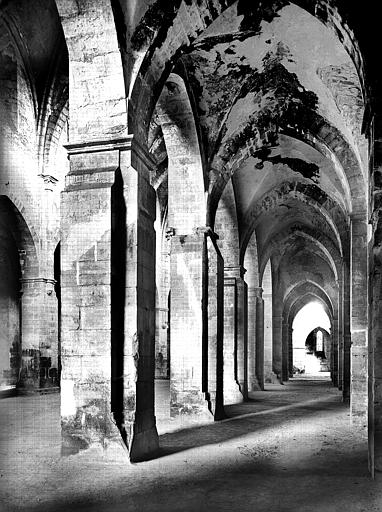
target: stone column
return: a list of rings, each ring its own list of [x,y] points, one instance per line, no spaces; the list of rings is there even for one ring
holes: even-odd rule
[[[169,379],[169,373],[169,334],[170,325],[169,318],[169,310],[170,274],[169,270],[170,258],[170,242],[167,236],[165,237],[160,234],[157,238],[157,246],[161,246],[160,256],[157,260],[156,276],[159,302],[157,306],[157,323],[156,327],[157,331],[156,363],[156,378]]]
[[[272,297],[272,293],[263,293],[264,307],[264,379],[265,383],[274,383],[278,382],[276,376],[273,371],[273,332]]]
[[[369,457],[369,469],[373,478],[376,472],[382,472],[382,320],[382,250],[382,209],[377,209],[377,215],[376,226],[378,230],[375,234],[373,252],[372,293],[371,305],[372,317],[372,323],[370,331],[371,341],[369,348],[369,366],[368,370],[369,380],[369,402],[368,435]],[[378,201],[382,206],[382,191],[378,189]]]
[[[249,391],[258,389],[258,385],[256,375],[256,360],[255,356],[256,346],[256,307],[257,297],[254,289],[250,286],[248,286],[248,387]]]
[[[288,322],[283,319],[282,324],[282,381],[286,381],[289,380],[289,331]]]
[[[382,320],[382,194],[382,106],[379,101],[378,114],[371,120],[369,130],[370,152],[370,205],[370,218],[371,230],[369,238],[371,248],[369,256],[370,276],[369,304],[371,313],[370,324],[370,339],[368,355],[369,408],[368,427],[369,453],[369,468],[373,477],[376,470],[382,473]],[[376,88],[380,90],[380,82]]]
[[[243,278],[243,277],[237,279],[237,360],[237,378],[244,400],[248,400],[248,312],[248,294],[247,285]]]
[[[338,326],[338,319],[335,314],[333,317],[333,323],[331,336],[332,338],[332,354],[331,363],[332,377],[333,385],[340,389],[339,372],[339,349]]]
[[[283,347],[282,330],[283,323],[283,319],[282,315],[275,314],[277,315],[273,315],[272,322],[273,331],[272,346],[272,368],[273,372],[276,376],[278,381],[282,382]]]
[[[205,238],[205,249],[203,285],[203,389],[209,404],[209,408],[216,421],[225,417],[224,408],[224,377],[224,361],[223,348],[224,326],[224,261],[216,242],[217,235],[210,230],[207,230]]]
[[[288,323],[288,336],[289,356],[289,363],[288,368],[289,378],[293,378],[294,375],[293,370],[293,329],[289,322]]]
[[[256,318],[256,374],[260,389],[264,391],[264,301],[262,297],[263,289],[259,287],[257,290]]]
[[[242,266],[224,267],[224,403],[226,404],[239,402],[247,398],[248,389],[247,378],[247,330],[246,321],[247,291],[243,276],[245,271]]]
[[[368,280],[367,237],[367,221],[366,216],[360,215],[351,219],[351,253],[352,257],[351,264],[351,342],[351,392],[350,396],[351,418],[353,423],[362,426],[366,427],[367,423],[368,409],[368,381],[367,377],[368,367],[368,292],[367,288]]]
[[[335,352],[334,347],[334,341],[333,343],[332,358],[331,363],[333,367],[334,363],[334,360],[337,359],[338,373],[338,389],[341,390],[343,389],[343,361],[344,339],[344,303],[343,299],[344,295],[343,279],[341,279],[339,283],[338,302],[338,348]],[[333,318],[333,324],[336,322]],[[334,384],[334,377],[333,379],[332,379]]]
[[[197,231],[193,234],[184,235],[178,234],[173,230],[171,240],[171,249],[170,264],[171,272],[170,281],[171,295],[170,316],[171,320],[170,369],[170,411],[172,417],[180,416],[199,417],[212,420],[212,416],[208,409],[208,404],[205,398],[202,387],[203,381],[203,328],[202,307],[204,231]]]
[[[261,389],[258,379],[257,372],[257,320],[258,300],[260,291],[263,291],[258,287],[249,287],[248,288],[248,385],[249,391],[256,391]]]
[[[342,373],[343,377],[342,384],[342,393],[344,402],[350,402],[350,383],[351,361],[351,357],[350,353],[351,349],[351,336],[350,331],[351,311],[350,288],[350,264],[345,261],[344,268],[344,288],[343,309],[344,307],[343,316],[343,340],[342,363]]]
[[[155,339],[155,259],[156,246],[154,224],[156,212],[155,192],[149,182],[149,172],[155,168],[155,164],[145,148],[141,147],[133,137],[128,137],[120,151],[120,167],[123,184],[123,196],[126,209],[125,230],[126,250],[122,246],[117,221],[113,225],[112,254],[113,267],[118,266],[120,248],[125,255],[125,266],[123,274],[125,278],[124,341],[124,382],[122,435],[126,437],[131,461],[140,461],[151,457],[158,449],[158,437],[154,412]],[[118,189],[118,172],[117,179],[113,187],[113,206],[118,220],[118,205],[122,198]],[[114,307],[118,307],[119,295],[113,289]],[[119,285],[118,273],[114,272],[114,288]]]
[[[279,272],[276,266],[272,263],[272,341],[272,371],[278,382],[282,382],[282,352],[283,348],[282,337],[282,325],[283,321],[282,310],[282,303],[280,295],[280,285]]]
[[[129,450],[131,460],[142,460],[152,455],[158,449],[158,438],[155,425],[154,408],[155,272],[155,241],[153,225],[155,214],[155,193],[148,183],[148,167],[151,163],[145,152],[130,136],[116,141],[95,141],[68,145],[70,169],[61,201],[62,226],[61,257],[61,278],[62,314],[61,331],[62,353],[61,407],[63,448],[69,454],[97,443],[108,449],[120,446],[122,438]]]

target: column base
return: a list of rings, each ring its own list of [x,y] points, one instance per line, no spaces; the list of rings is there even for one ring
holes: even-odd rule
[[[267,372],[265,375],[264,380],[265,384],[282,384],[281,378],[276,374],[273,372]]]
[[[209,423],[214,421],[214,417],[208,406],[209,406],[208,402],[201,393],[194,393],[183,396],[181,402],[178,395],[178,401],[172,401],[170,404],[170,417],[180,423],[180,426],[197,423]]]
[[[61,453],[64,456],[74,455],[80,452],[91,448],[100,449],[106,453],[120,449],[126,449],[119,430],[115,424],[111,416],[95,418],[97,416],[88,417],[82,409],[78,409],[76,416],[67,418],[62,418],[61,423],[62,430],[61,432],[62,436]]]
[[[88,450],[88,453],[94,453],[94,458],[98,460],[101,458],[107,461],[115,463],[117,461],[129,463],[129,458],[128,449],[121,438],[109,439],[104,441],[103,443],[99,442],[94,442],[85,446],[84,441],[80,438],[74,438],[71,436],[62,436],[61,452],[61,456],[64,457],[76,455],[84,450]]]
[[[170,416],[174,418],[180,416],[189,417],[193,416],[197,417],[206,414],[212,416],[208,408],[208,404],[205,393],[191,387],[187,390],[181,389],[181,384],[174,379],[170,381]]]
[[[249,383],[249,391],[263,391],[264,388],[260,385],[260,383],[256,378]]]
[[[226,418],[226,417],[221,397],[217,402],[216,397],[216,393],[214,392],[207,392],[209,393],[205,393],[205,398],[207,402],[209,411],[213,416],[214,421],[218,421]]]
[[[158,454],[159,450],[159,439],[157,429],[155,425],[150,428],[146,430],[140,432],[136,432],[132,434],[129,447],[129,452],[130,462],[139,462],[149,460],[153,458]]]
[[[244,399],[242,392],[241,394],[238,384],[236,388],[225,391],[224,392],[224,405],[231,405],[241,403],[245,400]]]

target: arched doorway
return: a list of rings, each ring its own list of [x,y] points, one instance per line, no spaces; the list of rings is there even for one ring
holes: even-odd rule
[[[293,375],[317,376],[321,375],[330,378],[330,373],[333,348],[332,350],[331,325],[330,320],[322,305],[318,302],[311,302],[301,308],[294,318],[292,326],[293,330],[292,339],[293,361]]]

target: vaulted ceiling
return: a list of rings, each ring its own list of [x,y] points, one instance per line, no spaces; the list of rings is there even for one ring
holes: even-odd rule
[[[275,266],[291,265],[290,282],[309,267],[313,274],[319,270],[321,286],[330,283],[337,278],[329,253],[340,255],[348,252],[350,215],[366,209],[367,146],[361,131],[364,112],[363,91],[356,67],[336,34],[312,15],[293,3],[270,2],[271,7],[261,22],[235,2],[209,26],[181,56],[172,69],[185,79],[193,102],[205,164],[210,178],[209,186],[211,218],[218,207],[221,191],[228,179],[232,179],[242,253],[251,236],[256,236],[260,263],[264,268],[267,259],[273,258]],[[166,149],[158,117],[155,112],[151,128],[152,149],[163,166],[159,172],[166,173]]]

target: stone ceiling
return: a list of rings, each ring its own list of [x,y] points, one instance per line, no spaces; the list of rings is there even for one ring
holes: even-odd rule
[[[53,74],[62,57],[64,61],[62,73],[67,74],[67,52],[62,27],[54,0],[1,0],[1,12],[6,22],[7,28],[12,32],[13,38],[18,41],[18,48],[24,61],[25,67],[31,82],[31,86],[35,91],[37,99],[40,103],[45,92],[49,75]],[[56,76],[56,80],[61,78]]]
[[[364,175],[367,171],[366,158],[366,143],[361,131],[364,107],[360,83],[353,62],[334,33],[306,11],[288,2],[280,0],[262,12],[262,20],[235,2],[202,33],[174,66],[174,71],[186,79],[196,106],[196,121],[200,126],[201,140],[211,181],[222,174],[225,167],[235,170],[231,172],[242,246],[248,242],[249,219],[256,217],[254,231],[257,241],[259,255],[268,254],[267,245],[281,233],[295,224],[304,227],[317,238],[324,236],[342,255],[343,249],[337,219],[331,219],[333,204],[345,217],[352,212],[351,186],[348,169],[339,163],[336,149],[341,150],[345,147]],[[261,213],[261,202],[284,183],[300,183],[329,200],[317,202],[300,194],[277,198]],[[285,261],[289,261],[288,254],[293,254],[297,243],[305,247],[298,259],[301,265],[304,257],[312,269],[318,252],[316,245],[308,243],[306,238],[292,237],[289,243],[283,245]],[[158,161],[164,162],[165,145],[156,113],[153,118],[152,140],[158,156]],[[328,140],[318,140],[312,129],[319,120],[327,126]],[[327,270],[327,279],[333,279],[333,275]],[[244,152],[251,145],[256,149]],[[327,261],[325,268],[331,269]]]

